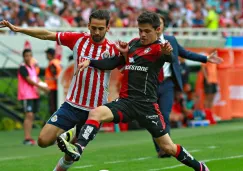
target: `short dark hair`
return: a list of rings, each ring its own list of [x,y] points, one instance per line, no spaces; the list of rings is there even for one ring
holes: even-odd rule
[[[159,18],[163,21],[164,25],[165,28],[166,22],[165,17],[163,15],[159,14],[158,13]]]
[[[105,18],[106,22],[106,26],[108,26],[110,19],[110,12],[107,10],[94,10],[96,11],[92,12],[89,18],[89,22],[91,22],[92,17],[93,18],[101,20],[104,20]]]
[[[55,49],[51,48],[48,48],[45,52],[53,56],[55,56]]]
[[[24,49],[22,53],[23,58],[25,54],[29,52],[32,53],[31,49]]]
[[[159,17],[156,13],[147,11],[146,11],[141,14],[139,16],[137,20],[138,22],[138,24],[151,24],[154,29],[156,29],[160,26],[160,22]]]

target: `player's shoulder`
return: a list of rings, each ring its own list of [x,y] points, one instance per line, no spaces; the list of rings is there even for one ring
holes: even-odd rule
[[[116,42],[108,40],[109,39],[106,39],[106,43],[105,44],[112,48],[112,49],[117,50]]]
[[[58,33],[62,35],[60,36],[67,36],[80,37],[89,37],[90,36],[89,33],[83,32],[70,32],[66,31],[68,32],[60,32]]]
[[[110,46],[115,46],[117,44],[115,42],[110,40],[106,39],[106,44]]]
[[[137,42],[141,39],[139,38],[135,38],[133,39],[128,43],[131,44],[132,44]]]
[[[170,41],[176,41],[176,40],[175,36],[171,35],[164,35],[164,39]]]

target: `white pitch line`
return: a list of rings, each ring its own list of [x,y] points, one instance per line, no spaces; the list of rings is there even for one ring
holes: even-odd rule
[[[140,161],[150,159],[155,157],[141,157],[143,158],[138,158],[132,159],[129,161]]]
[[[17,156],[13,157],[8,157],[0,158],[0,162],[1,161],[13,160],[22,159],[29,158],[29,156]]]
[[[243,155],[240,155],[236,156],[232,156],[221,158],[215,158],[203,160],[205,162],[217,161],[222,160],[228,160],[232,159],[243,158]],[[152,169],[147,170],[150,171],[158,171],[162,170],[171,169],[179,167],[186,166],[182,164],[177,164],[179,165],[170,166],[162,168]]]
[[[123,163],[127,161],[123,160],[118,160],[116,161],[104,162],[104,164],[110,164]]]
[[[93,167],[95,165],[85,165],[81,166],[76,166],[72,168],[78,169],[81,169]]]

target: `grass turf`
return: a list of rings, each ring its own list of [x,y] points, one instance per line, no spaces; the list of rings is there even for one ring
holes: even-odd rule
[[[76,162],[70,170],[97,171],[104,169],[111,171],[154,171],[165,170],[182,171],[193,170],[181,165],[178,161],[172,158],[166,159],[157,159],[150,136],[146,131],[129,131],[131,132],[119,133],[101,133],[97,135],[95,141],[91,142],[89,147],[86,148],[82,157],[79,162]],[[243,171],[243,162],[243,138],[242,133],[243,129],[243,125],[241,121],[238,122],[230,123],[224,123],[214,126],[203,128],[196,128],[176,129],[172,130],[172,137],[175,143],[181,144],[186,148],[199,160],[206,160],[209,167],[212,171]],[[37,146],[26,146],[22,145],[23,131],[13,131],[9,132],[0,132],[0,171],[51,171],[54,167],[59,159],[63,154],[58,149],[56,145],[48,148],[42,149]],[[36,139],[40,130],[33,130],[34,137]]]

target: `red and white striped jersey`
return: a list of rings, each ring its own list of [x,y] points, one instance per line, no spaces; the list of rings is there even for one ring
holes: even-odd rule
[[[84,70],[73,77],[67,94],[66,101],[73,106],[81,109],[88,110],[92,109],[101,105],[108,102],[108,90],[110,75],[110,70],[103,71],[92,67],[89,67]],[[93,59],[100,60],[106,58],[114,57],[119,55],[119,51],[117,49],[115,44],[110,42],[106,39],[100,44],[96,44],[98,43],[92,41],[90,34],[86,33],[62,32],[58,32],[56,35],[56,39],[58,44],[63,45],[69,47],[73,51],[73,55],[75,62],[74,73],[76,72],[78,64],[83,61],[89,59]]]

